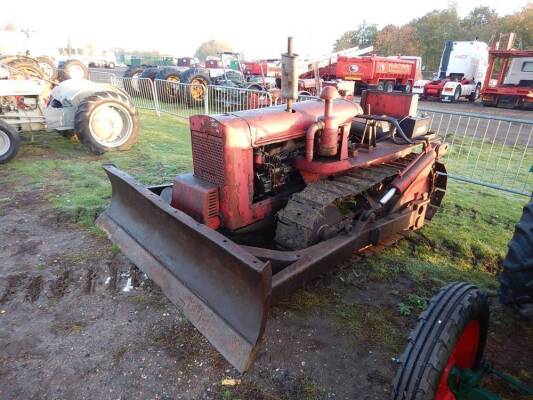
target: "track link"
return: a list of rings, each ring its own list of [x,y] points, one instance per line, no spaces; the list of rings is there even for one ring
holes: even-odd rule
[[[370,189],[387,179],[396,175],[417,155],[413,153],[403,158],[387,164],[383,164],[362,169],[353,170],[341,176],[335,177],[331,180],[325,180],[309,184],[301,191],[292,195],[285,208],[279,211],[277,215],[278,220],[275,239],[278,244],[290,249],[302,249],[320,241],[320,228],[329,220],[338,218],[338,204],[344,201],[350,201],[358,196],[363,195]]]

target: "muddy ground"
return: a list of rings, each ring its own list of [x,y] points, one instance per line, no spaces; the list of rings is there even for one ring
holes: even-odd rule
[[[363,260],[354,266],[341,268],[274,309],[267,328],[267,339],[252,370],[242,377],[222,358],[150,281],[134,270],[126,258],[104,238],[82,228],[69,217],[53,211],[41,192],[14,193],[4,186],[1,191],[0,224],[0,399],[332,399],[390,399],[390,385],[396,369],[395,358],[399,356],[408,333],[416,324],[416,316],[403,317],[397,312],[398,294],[416,289],[416,283],[402,274],[393,282],[371,279]],[[531,369],[532,345],[521,332],[521,325],[506,319],[491,326],[489,352],[505,369],[518,375]]]

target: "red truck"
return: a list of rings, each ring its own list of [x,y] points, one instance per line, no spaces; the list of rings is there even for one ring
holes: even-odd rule
[[[320,68],[319,73],[320,77],[325,80],[330,80],[334,79],[354,82],[354,93],[359,94],[366,89],[376,89],[390,92],[394,90],[399,90],[410,94],[414,83],[421,75],[421,59],[418,57],[408,57],[402,56],[384,57],[372,55],[368,56],[349,57],[339,56],[336,63]],[[313,70],[301,75],[300,78],[310,78],[313,74]]]

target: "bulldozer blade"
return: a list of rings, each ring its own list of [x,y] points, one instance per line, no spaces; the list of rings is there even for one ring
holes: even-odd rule
[[[173,303],[181,308],[190,321],[239,372],[245,372],[253,362],[264,332],[271,295],[272,275],[270,262],[261,261],[217,232],[199,223],[184,213],[170,206],[156,194],[138,183],[130,176],[111,165],[103,165],[112,186],[112,197],[110,206],[98,218],[96,223],[123,252],[127,257],[150,277]]]

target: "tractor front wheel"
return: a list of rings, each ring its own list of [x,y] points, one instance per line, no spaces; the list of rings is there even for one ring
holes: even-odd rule
[[[18,132],[12,127],[4,121],[0,121],[0,164],[6,163],[12,159],[17,153],[20,146],[20,138]]]
[[[139,136],[139,115],[131,101],[125,96],[116,92],[108,91],[98,92],[84,99],[80,104],[75,115],[75,130],[81,142],[92,152],[98,154],[111,151],[129,150],[137,141]]]
[[[454,400],[455,396],[448,384],[449,375],[453,367],[461,368],[476,369],[480,367],[487,335],[489,316],[489,306],[487,298],[478,288],[467,283],[453,283],[442,288],[436,296],[432,299],[428,308],[420,317],[417,326],[410,336],[408,344],[400,359],[400,367],[396,376],[393,395],[393,400]]]

